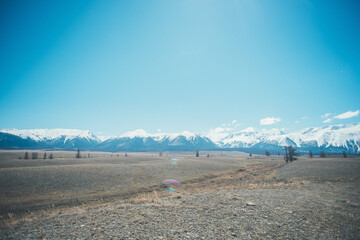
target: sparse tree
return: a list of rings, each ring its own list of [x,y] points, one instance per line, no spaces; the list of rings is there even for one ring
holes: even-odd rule
[[[199,157],[199,151],[196,151],[196,157]]]
[[[53,154],[51,153],[50,152],[49,159],[53,159]]]
[[[37,152],[33,152],[32,155],[32,159],[38,159],[38,153]]]
[[[47,157],[47,155],[45,151],[43,158],[44,159],[48,158]]]
[[[347,154],[344,150],[343,152],[343,157],[346,158],[347,158]]]
[[[313,154],[311,150],[309,150],[309,157],[312,158],[313,158]]]
[[[278,152],[278,156],[280,156],[280,152]]]
[[[125,153],[125,157],[128,157],[128,155],[129,154]]]
[[[90,153],[88,153],[88,158],[90,158]]]
[[[291,162],[297,159],[298,158],[294,157],[299,155],[296,151],[296,149],[291,146],[285,146],[284,148],[285,152],[285,156],[284,157],[286,162],[288,163],[289,161]]]
[[[265,153],[266,156],[270,156],[270,154],[268,150],[266,150]]]
[[[321,151],[320,154],[320,158],[325,158],[325,154],[324,151]]]
[[[252,157],[252,153],[250,153],[249,156]]]
[[[79,148],[77,149],[76,158],[81,158],[80,149]]]
[[[209,154],[207,154],[207,157],[209,157]]]
[[[159,156],[162,157],[163,156],[163,152],[159,152]]]
[[[29,159],[29,153],[27,152],[25,152],[24,159]]]

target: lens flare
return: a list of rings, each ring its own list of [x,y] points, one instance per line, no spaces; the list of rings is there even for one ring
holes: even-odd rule
[[[167,190],[167,192],[175,192],[175,189],[171,187],[170,186]]]
[[[177,164],[177,162],[172,162],[172,166],[176,166]]]
[[[178,161],[178,158],[172,158],[173,161]]]
[[[173,187],[171,188],[177,187],[181,185],[181,182],[177,180],[173,179],[167,179],[163,181],[164,185],[168,188]]]

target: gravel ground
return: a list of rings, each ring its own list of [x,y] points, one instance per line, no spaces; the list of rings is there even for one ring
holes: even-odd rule
[[[223,190],[214,190],[202,193],[168,193],[166,197],[142,202],[117,202],[88,206],[81,206],[60,212],[56,211],[23,220],[11,228],[3,229],[0,238],[5,239],[132,239],[360,239],[360,207],[359,170],[359,160],[348,160],[344,165],[340,160],[321,160],[298,161],[281,167],[278,171],[277,180],[294,182],[282,187],[270,188]],[[298,184],[293,179],[306,179],[308,184]]]

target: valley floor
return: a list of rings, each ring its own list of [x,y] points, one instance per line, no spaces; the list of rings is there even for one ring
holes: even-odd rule
[[[54,208],[4,220],[0,238],[5,239],[134,239],[360,239],[360,158],[302,159],[285,165],[280,158],[271,158],[254,157],[253,159],[239,158],[236,164],[229,159],[223,163],[229,162],[232,168],[209,172],[197,178],[189,179],[173,192],[166,192],[166,189],[158,188],[140,192],[126,199],[113,198],[103,202],[91,202],[80,205]]]

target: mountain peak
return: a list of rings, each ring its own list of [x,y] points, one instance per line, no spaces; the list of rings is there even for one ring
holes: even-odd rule
[[[34,143],[38,147],[74,148],[77,147],[114,151],[126,150],[127,151],[140,151],[193,150],[205,149],[238,148],[280,149],[284,146],[291,145],[303,151],[321,149],[325,149],[339,152],[343,151],[356,152],[360,152],[360,123],[336,125],[308,128],[298,131],[286,133],[281,130],[274,128],[269,130],[263,129],[258,131],[254,128],[249,128],[229,134],[226,132],[214,132],[214,135],[208,134],[204,136],[186,131],[179,133],[157,133],[151,134],[142,129],[137,130],[125,133],[117,137],[98,137],[86,130],[68,129],[34,129],[30,130],[8,129],[0,130],[1,133],[7,133],[0,136],[0,146],[5,147],[21,147],[16,145],[16,141],[21,142],[21,146],[29,146]],[[30,140],[29,144],[12,137],[12,143],[6,141],[10,137],[6,134],[14,135],[24,140]],[[208,138],[212,136],[218,138]]]

